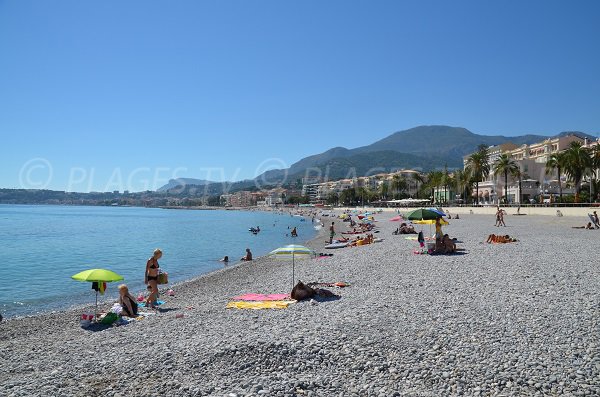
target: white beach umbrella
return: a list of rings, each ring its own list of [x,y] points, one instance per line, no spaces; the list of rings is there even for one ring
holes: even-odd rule
[[[268,255],[277,259],[286,260],[292,260],[292,288],[295,284],[295,261],[297,260],[313,258],[317,255],[312,249],[301,245],[288,245],[276,249],[269,253]]]

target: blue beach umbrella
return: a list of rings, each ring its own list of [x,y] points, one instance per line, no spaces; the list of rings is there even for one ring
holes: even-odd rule
[[[283,260],[292,260],[292,288],[295,284],[295,260],[311,258],[315,258],[316,254],[313,250],[307,247],[300,245],[286,245],[286,246],[278,248],[269,253],[268,256]]]
[[[430,207],[426,209],[434,212],[435,212],[441,216],[446,216],[446,214],[442,211],[434,207]]]

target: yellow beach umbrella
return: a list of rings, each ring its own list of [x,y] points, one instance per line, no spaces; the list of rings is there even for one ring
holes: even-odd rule
[[[435,219],[431,220],[431,219],[429,220],[418,220],[412,221],[412,223],[417,224],[427,224],[431,225],[436,223],[436,221]],[[449,224],[446,220],[442,218],[440,221],[440,224],[443,225],[447,225]]]

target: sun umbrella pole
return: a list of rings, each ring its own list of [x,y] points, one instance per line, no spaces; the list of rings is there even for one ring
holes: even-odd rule
[[[292,280],[292,288],[294,287],[295,283],[295,266],[294,253],[292,250],[292,265],[293,269]]]
[[[95,295],[96,299],[95,306],[95,314],[94,321],[98,322],[98,292],[96,289],[96,293]]]

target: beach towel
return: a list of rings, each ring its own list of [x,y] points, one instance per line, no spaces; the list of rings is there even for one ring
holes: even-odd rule
[[[165,303],[165,301],[164,301],[159,300],[154,302],[154,305],[157,306],[161,305]],[[138,307],[145,307],[145,302],[138,302]]]
[[[232,308],[241,309],[251,309],[255,310],[264,309],[285,309],[291,304],[297,302],[294,300],[279,300],[277,301],[251,301],[253,302],[245,301],[232,301],[227,304],[226,308],[228,309]]]
[[[345,282],[337,282],[329,283],[325,282],[321,283],[317,282],[314,282],[306,284],[311,287],[330,287],[343,288],[348,287],[352,284]]]
[[[289,294],[265,294],[250,293],[238,296],[231,299],[238,301],[276,301],[289,299]]]

